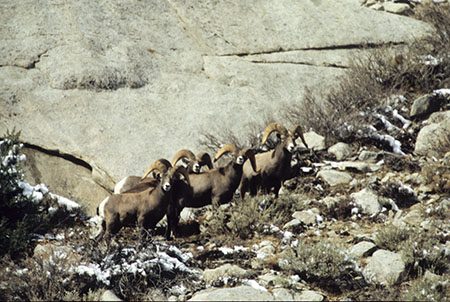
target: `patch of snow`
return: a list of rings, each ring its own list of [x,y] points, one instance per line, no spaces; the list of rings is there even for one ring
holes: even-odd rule
[[[74,270],[72,271],[80,275],[86,274],[90,276],[95,276],[96,280],[101,282],[105,284],[105,285],[109,285],[110,283],[109,279],[111,276],[110,272],[108,270],[103,272],[98,264],[89,263],[88,265],[80,265],[72,269]]]
[[[319,224],[323,222],[324,220],[324,218],[320,215],[317,214],[316,217],[316,222]]]
[[[193,258],[193,257],[192,253],[184,253],[177,248],[176,246],[172,245],[169,247],[169,251],[173,252],[181,261],[186,262]]]
[[[301,168],[302,172],[308,173],[312,171],[313,168],[311,167],[301,167],[300,170]]]
[[[250,286],[255,289],[265,292],[267,292],[267,289],[259,284],[256,280],[252,280],[244,279],[242,283],[246,285]]]
[[[61,241],[65,239],[65,235],[63,234],[57,234],[55,237],[56,240]]]
[[[27,273],[28,273],[29,269],[28,268],[24,268],[22,269],[18,269],[13,273],[17,276],[21,276]]]
[[[34,203],[38,203],[43,199],[44,195],[48,193],[48,188],[43,184],[39,184],[35,186],[32,186],[28,183],[24,181],[19,181],[18,184],[19,188],[23,189],[22,194],[26,197],[27,197],[31,198]]]
[[[435,57],[429,54],[427,55],[426,55],[421,58],[421,62],[426,65],[431,66],[435,66],[439,65],[442,61],[442,59],[435,58]]]
[[[394,153],[402,155],[406,155],[405,154],[401,149],[401,142],[397,140],[393,137],[389,135],[382,135],[375,132],[370,135],[373,139],[375,139],[379,141],[384,141],[388,143],[392,149]]]
[[[241,251],[245,251],[244,252],[248,250],[246,247],[240,246],[234,246],[234,248],[224,247],[219,247],[218,250],[222,252],[224,255],[236,253]]]
[[[188,290],[187,289],[183,284],[179,284],[181,285],[176,285],[172,287],[169,291],[172,295],[178,296],[186,294]]]
[[[394,118],[400,121],[403,125],[402,129],[406,129],[411,125],[411,121],[405,118],[401,115],[399,114],[397,109],[394,109],[392,113]]]
[[[433,94],[437,95],[446,96],[450,95],[450,89],[448,88],[441,88],[443,89],[438,89],[433,91]]]
[[[52,198],[55,198],[60,206],[64,206],[68,211],[72,211],[74,209],[80,208],[80,205],[74,201],[71,200],[62,196],[53,193],[49,193]]]
[[[302,279],[297,275],[293,275],[289,277],[291,278],[290,279],[294,282],[298,282]]]

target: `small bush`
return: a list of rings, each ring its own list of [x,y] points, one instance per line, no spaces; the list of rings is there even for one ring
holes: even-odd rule
[[[300,244],[294,252],[296,256],[291,259],[287,259],[289,263],[288,268],[303,279],[316,285],[325,290],[335,293],[339,293],[353,289],[358,289],[366,285],[360,270],[356,262],[347,256],[342,248],[330,242],[319,242],[317,243],[308,243]]]
[[[439,280],[434,280],[420,279],[412,282],[408,288],[401,296],[401,300],[406,301],[446,301],[448,298],[449,289],[448,276],[444,276],[439,278]]]
[[[19,142],[19,132],[10,132],[8,131],[4,139],[0,141],[0,252],[0,256],[8,254],[14,259],[19,259],[32,250],[33,244],[32,239],[38,234],[42,234],[55,227],[62,225],[65,227],[70,227],[76,222],[81,220],[83,215],[80,208],[70,211],[70,213],[63,207],[58,204],[57,200],[50,195],[45,185],[30,186],[27,182],[24,181],[21,164],[26,159],[24,155],[20,154],[22,146]]]
[[[411,229],[398,227],[391,224],[389,224],[379,230],[375,238],[375,243],[379,248],[386,249],[392,251],[398,251],[401,247],[401,243],[405,241],[410,238],[412,231]]]
[[[412,189],[404,185],[400,182],[388,182],[380,186],[378,192],[380,195],[391,199],[395,201],[396,205],[400,207],[400,208],[404,207],[408,207],[413,204],[418,202],[417,197]]]
[[[282,195],[275,200],[267,196],[260,196],[244,199],[246,200],[236,200],[227,207],[221,207],[213,212],[209,220],[205,221],[206,233],[210,236],[225,236],[230,240],[235,238],[246,239],[252,238],[257,233],[261,233],[266,231],[268,225],[282,226],[292,219],[292,213],[296,211],[305,209],[305,205],[303,201],[299,196],[291,195]]]

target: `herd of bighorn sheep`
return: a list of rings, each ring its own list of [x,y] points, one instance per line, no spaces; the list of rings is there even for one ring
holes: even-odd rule
[[[246,193],[255,196],[259,191],[266,195],[273,192],[277,198],[283,181],[299,175],[299,167],[296,155],[297,148],[296,139],[300,138],[305,147],[308,148],[299,125],[292,131],[277,123],[270,123],[265,129],[262,136],[262,145],[266,144],[271,134],[275,132],[278,138],[278,143],[273,150],[258,152],[254,149],[239,149],[233,144],[223,145],[214,156],[214,163],[225,154],[230,154],[233,159],[223,166],[213,167],[213,161],[208,153],[204,152],[195,155],[192,151],[185,149],[179,150],[174,156],[171,163],[165,159],[160,159],[154,162],[145,173],[143,177],[135,176],[129,176],[117,184],[112,195],[101,202],[97,210],[99,215],[102,219],[102,230],[96,240],[116,234],[124,226],[136,224],[143,230],[154,228],[163,217],[167,215],[166,239],[170,239],[172,235],[179,236],[178,226],[182,209],[186,207],[198,208],[212,204],[215,207],[231,201],[236,191],[240,192],[240,196],[243,200]]]

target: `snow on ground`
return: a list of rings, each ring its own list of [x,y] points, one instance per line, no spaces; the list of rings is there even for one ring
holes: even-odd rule
[[[71,200],[62,196],[53,193],[49,193],[51,197],[56,199],[58,203],[59,206],[63,206],[69,211],[71,211],[75,209],[80,208],[80,205],[74,201]]]

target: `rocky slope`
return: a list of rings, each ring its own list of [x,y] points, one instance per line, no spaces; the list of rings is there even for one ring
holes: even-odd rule
[[[258,1],[250,4],[239,1],[214,2],[156,1],[98,2],[86,1],[5,1],[0,2],[3,24],[0,31],[1,52],[0,133],[13,128],[21,129],[24,142],[40,148],[29,150],[39,156],[69,155],[81,160],[93,175],[93,181],[108,189],[124,176],[141,174],[149,163],[160,157],[170,157],[175,150],[185,147],[195,149],[199,147],[198,140],[205,130],[228,128],[238,134],[244,133],[252,122],[260,122],[264,115],[276,113],[288,104],[295,104],[301,100],[306,87],[323,92],[334,86],[336,78],[342,75],[362,45],[373,48],[388,44],[401,45],[430,31],[430,26],[411,18],[372,10],[353,0],[325,1]],[[60,175],[52,175],[43,180],[56,190],[64,190],[54,179]],[[98,199],[87,200],[91,214]],[[84,188],[73,196],[85,201]],[[78,192],[74,184],[71,191]],[[50,170],[41,175],[51,175]]]

